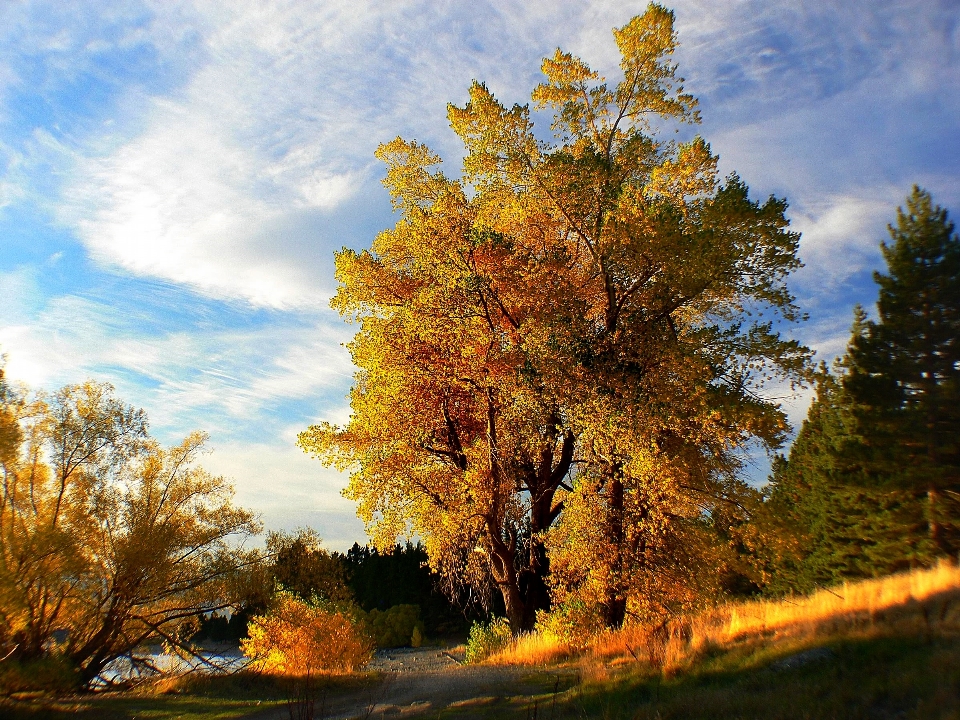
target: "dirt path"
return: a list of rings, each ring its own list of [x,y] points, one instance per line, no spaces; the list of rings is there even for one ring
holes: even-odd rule
[[[374,685],[346,695],[325,698],[321,714],[319,698],[316,704],[317,717],[332,720],[378,718],[385,716],[399,717],[431,711],[435,712],[455,704],[482,704],[502,697],[532,695],[543,691],[535,684],[526,684],[521,681],[533,673],[529,667],[464,666],[456,659],[456,654],[435,648],[389,650],[379,653],[368,669],[381,672],[381,680]],[[248,716],[246,720],[288,720],[290,714],[286,708],[273,708]]]

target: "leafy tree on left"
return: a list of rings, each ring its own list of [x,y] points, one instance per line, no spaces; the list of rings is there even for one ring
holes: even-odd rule
[[[150,639],[185,649],[182,635],[201,615],[233,605],[239,571],[257,558],[238,541],[260,531],[252,512],[232,506],[232,488],[224,478],[213,476],[194,464],[207,438],[198,431],[168,450],[149,437],[145,413],[121,402],[108,384],[88,382],[63,388],[50,397],[12,390],[4,384],[0,398],[0,468],[3,472],[0,499],[0,658],[28,663],[56,651],[76,668],[78,684],[90,685],[110,663]]]

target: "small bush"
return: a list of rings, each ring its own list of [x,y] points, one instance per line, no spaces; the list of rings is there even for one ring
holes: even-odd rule
[[[367,630],[374,640],[377,647],[386,648],[413,645],[414,634],[417,633],[422,644],[422,638],[423,626],[419,619],[420,609],[418,605],[403,604],[394,606],[384,611],[374,609],[364,615]]]
[[[537,612],[536,633],[554,638],[574,651],[583,651],[594,637],[604,629],[603,622],[598,606],[588,604],[578,599],[569,599],[568,601],[554,606],[550,612]]]
[[[79,684],[79,677],[76,667],[71,664],[68,659],[56,652],[41,658],[28,661],[19,661],[11,658],[0,662],[0,696],[8,696],[18,692],[41,691],[62,694],[76,690]]]
[[[356,617],[346,610],[322,601],[306,602],[288,592],[280,592],[275,600],[273,609],[264,615],[254,617],[248,627],[249,637],[241,641],[241,649],[246,656],[252,659],[256,668],[262,671],[301,676],[317,673],[350,672],[366,664],[372,656],[373,643]]]
[[[475,623],[471,628],[466,648],[465,659],[467,663],[478,663],[509,645],[512,640],[512,633],[508,621],[504,618],[494,618],[489,624]]]

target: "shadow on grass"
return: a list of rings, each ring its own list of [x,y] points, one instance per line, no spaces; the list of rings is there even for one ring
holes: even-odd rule
[[[272,707],[285,707],[287,702],[296,692],[296,681],[290,678],[245,672],[224,676],[188,676],[159,681],[152,686],[129,692],[92,694],[61,698],[36,695],[0,700],[0,717],[4,720],[63,720],[77,718],[84,720],[142,720],[168,718],[183,720],[235,720]],[[316,692],[332,696],[356,691],[376,681],[373,674],[359,674],[348,676],[316,677]]]

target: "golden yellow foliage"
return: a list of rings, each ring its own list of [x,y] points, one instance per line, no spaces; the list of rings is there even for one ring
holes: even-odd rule
[[[386,185],[401,216],[395,227],[379,234],[368,252],[341,251],[336,260],[339,290],[331,305],[361,325],[350,349],[357,370],[348,426],[315,425],[299,436],[301,448],[352,474],[347,492],[379,544],[391,546],[399,534],[417,533],[423,538],[434,569],[481,592],[494,588],[502,594],[513,632],[531,627],[553,592],[575,593],[604,609],[606,623],[619,624],[633,601],[654,589],[649,610],[689,603],[690,580],[718,555],[707,518],[724,519],[721,504],[736,506],[747,490],[736,478],[739,448],[751,440],[775,448],[787,429],[783,412],[759,392],[771,376],[794,380],[803,374],[808,351],[776,333],[773,321],[800,318],[784,280],[796,266],[797,234],[788,231],[783,200],[752,201],[739,177],[718,180],[716,158],[700,137],[682,145],[659,138],[658,126],[697,122],[696,99],[685,93],[671,58],[676,46],[672,13],[655,4],[615,32],[624,76],[611,86],[580,59],[560,51],[543,63],[546,80],[533,91],[533,103],[554,113],[554,142],[544,141],[535,131],[528,106],[505,107],[483,83],[473,82],[465,107],[448,106],[448,118],[466,148],[461,181],[439,172],[440,158],[419,143],[396,138],[377,151],[387,166]]]
[[[346,611],[324,603],[309,603],[287,592],[280,592],[275,599],[274,607],[265,615],[253,617],[248,627],[248,637],[241,641],[241,651],[253,661],[254,666],[261,671],[296,676],[306,676],[322,673],[340,673],[351,672],[370,661],[374,647],[373,640],[365,633],[359,622]]]
[[[149,640],[182,646],[179,634],[193,618],[232,605],[232,580],[240,568],[257,558],[231,542],[259,531],[252,513],[232,505],[232,488],[224,478],[211,475],[195,464],[206,437],[201,433],[190,434],[179,446],[165,449],[146,435],[146,416],[115,398],[110,385],[91,382],[62,388],[51,397],[4,396],[0,414],[15,418],[16,443],[2,454],[0,501],[0,652],[28,662],[47,654],[56,633],[63,636],[58,651],[78,669],[78,682],[91,683],[111,661]]]

